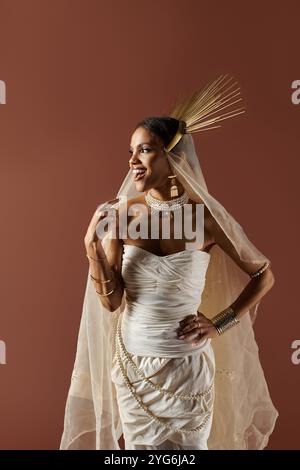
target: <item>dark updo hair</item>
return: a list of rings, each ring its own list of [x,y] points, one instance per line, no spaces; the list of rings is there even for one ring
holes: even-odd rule
[[[182,127],[182,131],[185,132],[186,127],[186,123],[177,119],[167,116],[163,116],[159,117],[148,117],[139,122],[136,126],[135,129],[142,127],[148,130],[152,133],[161,138],[164,144],[166,148],[173,138],[179,128],[180,124]]]

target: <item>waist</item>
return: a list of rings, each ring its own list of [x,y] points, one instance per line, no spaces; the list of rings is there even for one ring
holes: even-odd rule
[[[148,309],[148,316],[145,309],[141,308],[132,309],[126,306],[120,320],[119,330],[122,336],[123,342],[128,352],[139,356],[162,357],[180,357],[190,355],[200,350],[204,350],[210,346],[211,338],[205,339],[196,346],[192,345],[192,342],[187,342],[177,337],[177,331],[179,327],[179,323],[185,316],[196,313],[197,306],[192,310],[186,307],[172,312],[167,316],[165,311],[159,317],[159,312]]]

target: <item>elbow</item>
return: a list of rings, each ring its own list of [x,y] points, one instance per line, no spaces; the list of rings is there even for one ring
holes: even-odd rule
[[[275,277],[273,273],[274,272],[271,272],[272,276],[271,288],[272,286],[273,288],[273,286],[275,282]]]
[[[123,297],[123,292],[120,292],[119,295],[118,295],[109,302],[106,308],[108,309],[110,313],[113,313],[121,306]]]
[[[110,304],[108,309],[110,313],[114,313],[120,306],[120,303],[119,305],[113,304],[115,305]]]
[[[269,290],[273,287],[273,286],[275,282],[275,278],[273,273],[271,269],[269,268],[265,271],[264,276],[264,283],[268,291]]]
[[[115,302],[102,302],[102,304],[106,310],[107,310],[111,313],[115,312],[119,307],[120,305]]]
[[[117,286],[113,293],[108,297],[101,298],[103,306],[111,313],[113,313],[121,306],[124,292],[124,288],[122,284],[117,284]]]
[[[101,299],[100,301],[104,309],[111,313],[115,312],[120,305],[119,303],[109,301]]]

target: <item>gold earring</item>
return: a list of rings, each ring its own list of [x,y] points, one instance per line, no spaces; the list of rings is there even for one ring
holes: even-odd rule
[[[176,179],[175,179],[177,175],[171,175],[167,177],[170,178],[171,178],[171,183],[172,185],[170,189],[170,195],[171,197],[175,197],[178,196],[178,188],[176,184]]]

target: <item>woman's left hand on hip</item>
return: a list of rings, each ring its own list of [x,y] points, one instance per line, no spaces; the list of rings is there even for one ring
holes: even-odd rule
[[[205,339],[217,337],[218,333],[214,325],[210,319],[200,312],[198,312],[194,315],[189,315],[179,322],[179,327],[177,333],[178,338],[184,340],[188,342],[193,342],[193,345],[197,345]]]

